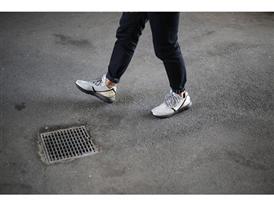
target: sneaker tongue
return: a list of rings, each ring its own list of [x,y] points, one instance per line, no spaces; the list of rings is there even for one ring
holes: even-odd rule
[[[173,95],[177,97],[182,97],[180,95],[174,92],[173,91]]]

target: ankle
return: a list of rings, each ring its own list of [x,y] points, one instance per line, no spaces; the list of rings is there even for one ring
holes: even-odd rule
[[[108,79],[106,79],[106,83],[105,81],[106,86],[110,89],[116,86],[116,83],[113,82]]]
[[[184,98],[185,98],[186,94],[186,91],[182,91],[181,93],[178,93],[178,95]]]

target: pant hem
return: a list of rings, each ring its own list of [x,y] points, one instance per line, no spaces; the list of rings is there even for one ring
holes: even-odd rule
[[[119,83],[119,79],[117,78],[115,78],[111,77],[109,73],[107,73],[106,76],[107,79],[114,83]]]
[[[173,92],[177,94],[180,94],[185,91],[185,88],[181,89],[172,89]]]

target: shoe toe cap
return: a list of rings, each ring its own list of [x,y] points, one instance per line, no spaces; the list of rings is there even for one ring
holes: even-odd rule
[[[83,89],[87,90],[91,90],[91,88],[90,84],[86,81],[82,80],[77,80],[75,83],[75,84]]]
[[[168,107],[164,104],[162,104],[152,109],[151,112],[154,116],[164,116],[172,114],[174,111]]]
[[[76,80],[75,84],[79,85],[79,86],[85,83],[84,82],[83,80]]]

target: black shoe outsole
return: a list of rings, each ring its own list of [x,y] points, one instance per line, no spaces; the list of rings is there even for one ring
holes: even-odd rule
[[[157,116],[155,115],[151,112],[152,115],[157,118],[162,119],[168,118],[180,113],[187,110],[191,108],[192,104],[192,102],[189,103],[189,104],[185,106],[180,109],[169,115],[161,116]]]
[[[78,85],[75,83],[76,87],[82,92],[86,94],[88,94],[96,97],[104,102],[108,103],[110,104],[114,102],[114,100],[112,100],[109,98],[99,94],[100,93],[92,92],[94,91],[89,91],[82,88]]]

